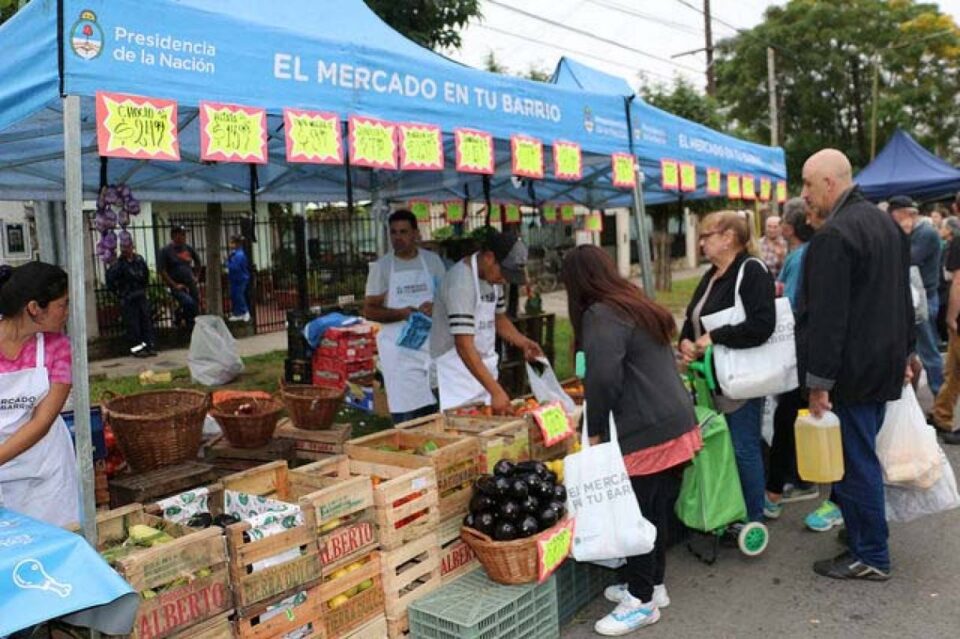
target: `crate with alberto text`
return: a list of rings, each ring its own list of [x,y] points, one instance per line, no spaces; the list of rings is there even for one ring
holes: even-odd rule
[[[406,469],[425,468],[433,470],[439,496],[439,517],[444,519],[457,514],[465,514],[471,495],[472,483],[477,477],[477,462],[479,455],[479,443],[476,438],[415,430],[392,429],[347,441],[345,447],[347,454],[353,461],[381,466],[393,466]]]

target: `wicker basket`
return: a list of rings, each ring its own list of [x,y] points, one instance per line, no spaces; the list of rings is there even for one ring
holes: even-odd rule
[[[103,394],[102,407],[105,420],[109,423],[116,436],[117,442],[127,462],[134,472],[146,472],[165,466],[179,464],[196,458],[201,444],[203,422],[209,407],[209,395],[203,392],[183,389],[173,389],[138,393],[125,396],[116,396],[108,391]]]
[[[334,389],[309,385],[287,385],[281,384],[280,390],[282,400],[288,411],[295,427],[306,430],[322,430],[330,428],[338,410],[342,405],[345,394],[345,389]]]
[[[218,422],[228,442],[238,448],[257,448],[267,445],[271,440],[283,408],[281,403],[273,398],[267,399],[247,397],[236,397],[214,404],[209,414]],[[237,409],[244,404],[253,406],[253,411],[249,414],[236,414]]]
[[[512,541],[495,541],[488,536],[472,528],[464,526],[461,529],[461,537],[472,550],[492,581],[502,584],[513,585],[529,583],[537,581],[539,576],[537,540],[543,533]],[[563,524],[562,521],[548,531]]]

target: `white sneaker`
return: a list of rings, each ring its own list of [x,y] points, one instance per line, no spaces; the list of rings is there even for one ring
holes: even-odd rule
[[[627,592],[624,598],[611,613],[596,622],[594,629],[599,634],[606,636],[617,636],[624,635],[656,622],[660,617],[659,609],[653,601],[646,603],[641,602]]]
[[[625,596],[629,594],[627,584],[615,584],[607,587],[603,593],[605,598],[612,603],[621,603]],[[670,604],[670,599],[666,588],[664,584],[654,585],[652,600],[658,609],[667,608]]]
[[[228,318],[228,322],[239,322],[243,321],[243,317],[239,315],[230,315]]]
[[[251,319],[250,313],[248,312],[239,317],[241,317],[241,321],[245,322],[249,322]]]

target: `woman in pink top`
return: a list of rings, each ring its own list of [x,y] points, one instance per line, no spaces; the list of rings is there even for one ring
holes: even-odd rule
[[[0,267],[0,505],[51,524],[62,526],[79,521],[79,490],[75,455],[69,431],[59,415],[71,388],[71,361],[69,340],[62,334],[67,317],[67,274],[57,266],[38,262],[30,262],[16,269],[6,266]]]

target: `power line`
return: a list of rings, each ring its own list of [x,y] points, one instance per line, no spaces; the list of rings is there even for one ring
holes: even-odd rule
[[[645,20],[683,32],[695,35],[702,35],[702,31],[687,24],[664,19],[654,15],[650,14],[619,4],[602,0],[585,0],[589,3],[606,8],[624,14],[636,17]]]
[[[628,46],[616,41],[598,36],[588,32],[529,12],[506,4],[497,0],[486,0],[488,3],[558,28],[563,29],[605,44],[626,50],[679,68],[699,75],[699,70],[687,66],[648,52]]]

